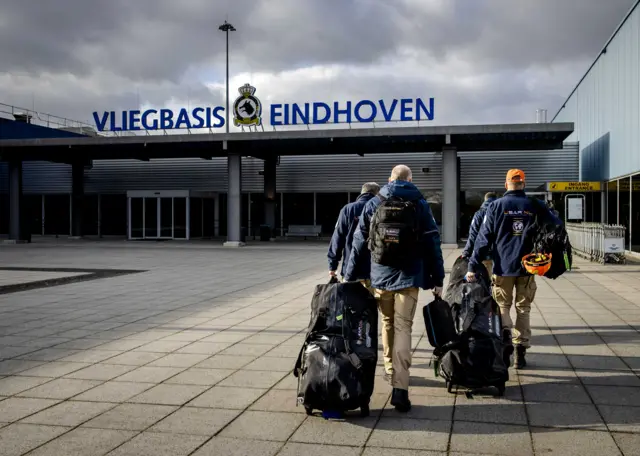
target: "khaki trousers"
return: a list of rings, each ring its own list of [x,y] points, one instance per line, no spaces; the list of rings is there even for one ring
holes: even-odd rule
[[[532,301],[534,300],[537,288],[535,281],[535,276],[515,277],[507,277],[493,276],[493,282],[492,293],[495,300],[499,306],[504,327],[512,328],[513,345],[521,345],[527,348],[530,347],[531,330],[530,325],[530,314]],[[513,303],[513,291],[515,287],[515,299],[516,317],[515,328],[509,312]]]
[[[382,337],[385,372],[392,374],[392,382],[393,388],[408,390],[410,377],[409,371],[411,364],[411,340],[412,326],[417,304],[419,289],[414,287],[401,290],[390,291],[374,289],[374,295],[377,299],[380,312],[382,316]]]

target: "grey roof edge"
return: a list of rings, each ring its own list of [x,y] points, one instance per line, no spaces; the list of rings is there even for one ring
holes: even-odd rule
[[[220,133],[112,137],[49,138],[0,140],[0,147],[27,147],[111,145],[210,142],[264,140],[319,139],[369,137],[395,137],[459,135],[499,134],[538,133],[572,133],[575,125],[571,122],[563,123],[494,124],[409,127],[338,129],[274,131],[266,132]]]
[[[591,71],[600,58],[605,52],[607,48],[633,13],[640,3],[640,0],[637,0],[635,4],[631,7],[600,51],[594,60],[583,75],[559,108],[554,116],[551,120],[552,124],[562,110],[566,107],[567,102],[568,102]]]

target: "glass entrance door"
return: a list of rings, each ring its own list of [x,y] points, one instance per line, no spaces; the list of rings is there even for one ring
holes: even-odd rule
[[[130,197],[129,207],[130,239],[187,239],[187,204],[188,198],[184,197],[173,197],[144,196],[140,197]]]

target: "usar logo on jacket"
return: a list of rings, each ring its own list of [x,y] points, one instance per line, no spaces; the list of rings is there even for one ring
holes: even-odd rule
[[[382,265],[399,268],[406,266],[408,262],[415,260],[418,256],[419,227],[418,200],[409,201],[393,196],[388,198],[378,195],[381,203],[372,217],[368,245],[373,261]]]

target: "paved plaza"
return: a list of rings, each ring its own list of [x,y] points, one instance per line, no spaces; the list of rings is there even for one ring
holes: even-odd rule
[[[505,396],[448,394],[442,380],[434,377],[420,309],[414,327],[414,363],[411,372],[413,410],[402,416],[389,405],[390,387],[378,376],[369,419],[356,414],[343,421],[327,421],[319,417],[307,417],[295,400],[296,380],[290,372],[303,340],[314,285],[326,281],[326,245],[319,243],[256,244],[237,250],[206,243],[69,242],[0,245],[0,284],[45,280],[56,276],[56,268],[133,270],[141,272],[0,294],[0,455],[225,456],[241,455],[370,456],[487,455],[640,455],[640,265],[598,265],[576,260],[578,269],[554,281],[540,279],[532,319],[534,334],[528,369],[512,372]],[[2,267],[52,269],[48,272],[2,271]],[[445,250],[447,269],[460,251]],[[421,304],[427,304],[431,293],[421,292]]]

